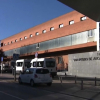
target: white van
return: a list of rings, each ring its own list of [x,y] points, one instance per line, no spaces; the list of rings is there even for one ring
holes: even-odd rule
[[[31,60],[31,68],[36,67],[38,67],[47,68],[50,72],[52,76],[53,77],[57,75],[57,69],[56,62],[54,58],[35,58]]]
[[[32,60],[24,59],[18,59],[20,60],[16,60],[16,73],[19,73],[23,71],[27,68],[30,68],[31,67],[31,63],[29,62]]]

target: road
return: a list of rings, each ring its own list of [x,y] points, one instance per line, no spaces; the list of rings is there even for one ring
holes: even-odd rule
[[[32,87],[28,84],[24,84],[20,85],[17,81],[15,83],[13,77],[13,76],[6,74],[2,74],[4,75],[0,75],[0,100],[8,100],[6,99],[11,100],[62,100],[60,99],[67,100],[100,100],[100,86],[94,87],[96,86],[92,86],[90,85],[85,87],[85,85],[83,90],[82,91],[79,84],[75,84],[75,81],[63,81],[63,83],[62,83],[58,80],[53,80],[53,83],[51,87],[48,87],[48,86],[44,84],[35,86],[36,87]]]
[[[31,85],[26,84],[20,85],[17,83],[0,82],[0,99],[3,100],[8,100],[6,99],[11,100],[62,100],[60,99],[67,100],[79,100],[77,99],[81,100],[85,100],[87,99],[79,98],[79,97],[77,98],[72,96],[66,95],[68,94],[60,93],[61,92],[57,91],[57,89],[56,85],[58,84],[53,84],[53,86],[49,87],[45,85],[38,85],[34,87],[29,86]],[[74,98],[72,99],[67,99],[69,98]]]

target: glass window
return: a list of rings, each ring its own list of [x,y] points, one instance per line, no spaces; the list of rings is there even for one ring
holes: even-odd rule
[[[35,35],[39,35],[39,33],[37,31]]]
[[[26,35],[24,38],[25,39],[27,39]]]
[[[52,27],[51,26],[50,31],[54,30],[54,27]]]
[[[38,61],[40,62],[36,61],[38,62],[33,62],[33,67],[43,67],[44,63],[44,61]]]
[[[81,17],[81,21],[86,20],[86,16],[82,16],[84,17]]]
[[[61,64],[63,62],[63,58],[62,57],[58,57],[58,64]]]
[[[53,61],[46,61],[46,66],[49,67],[55,67],[55,62]]]
[[[31,35],[30,33],[30,37],[33,37],[32,33]]]
[[[25,72],[25,74],[29,74],[29,69],[26,69]]]
[[[69,20],[69,25],[74,24],[74,20],[70,21]]]
[[[6,46],[6,43],[3,45]]]
[[[63,24],[61,24],[60,23],[59,28],[62,28],[63,26]]]
[[[37,69],[36,72],[38,74],[48,74],[49,72],[49,70],[47,69]]]
[[[36,62],[33,62],[33,67],[36,67]]]
[[[13,43],[13,41],[10,42]]]
[[[9,41],[8,44],[9,46]]]
[[[88,33],[88,37],[93,37],[93,30],[89,30]]]
[[[17,67],[22,67],[23,63],[24,62],[17,62]]]
[[[37,62],[37,66],[39,67],[43,67],[44,61],[39,61],[41,62]]]
[[[20,42],[22,39],[23,38],[20,38]]]
[[[29,74],[33,74],[34,70],[29,70]]]
[[[46,30],[43,30],[42,33],[46,33]]]
[[[37,43],[36,46],[36,48],[39,48],[40,47],[40,43]]]
[[[16,38],[15,42],[19,41],[17,40]]]

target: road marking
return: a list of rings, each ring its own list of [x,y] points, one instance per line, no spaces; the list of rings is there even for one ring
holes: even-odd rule
[[[14,98],[16,98],[20,100],[24,100],[24,99],[14,96],[10,94],[6,93],[2,91],[0,91],[0,93],[1,93],[5,94]]]

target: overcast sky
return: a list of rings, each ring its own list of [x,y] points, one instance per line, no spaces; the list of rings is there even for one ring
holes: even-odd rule
[[[18,33],[23,31],[40,24],[50,20],[54,18],[58,17],[69,12],[73,11],[73,9],[67,6],[56,0],[0,0],[0,40],[4,39]]]

